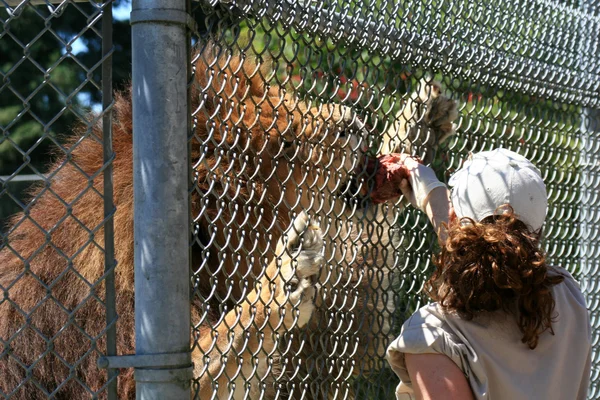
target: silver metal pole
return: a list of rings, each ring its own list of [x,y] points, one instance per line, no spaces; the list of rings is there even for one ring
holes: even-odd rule
[[[581,113],[580,138],[580,163],[579,167],[580,177],[579,232],[580,280],[581,288],[586,298],[593,330],[598,319],[599,310],[597,306],[598,295],[597,291],[598,279],[596,272],[600,263],[596,250],[598,239],[598,222],[599,207],[598,194],[598,178],[600,170],[600,157],[598,151],[600,147],[600,111],[597,106],[583,107]],[[581,18],[579,49],[578,72],[593,70],[594,65],[589,65],[590,61],[587,56],[593,47],[594,37],[589,35],[588,18]],[[599,342],[592,340],[592,368],[590,384],[587,399],[596,399],[600,390],[596,378],[600,370],[598,359]],[[580,4],[581,15],[586,16],[596,15],[599,7],[594,0],[583,0]]]
[[[597,273],[600,263],[597,250],[599,238],[599,231],[598,216],[600,212],[599,196],[600,156],[598,151],[600,147],[600,110],[584,108],[581,115],[582,119],[580,136],[581,142],[580,167],[580,176],[579,233],[579,248],[580,262],[579,281],[588,306],[592,323],[592,329],[596,329],[600,311],[596,305],[598,301],[598,278]],[[600,372],[600,363],[598,359],[600,344],[593,340],[592,349],[592,369],[590,385],[588,392],[588,399],[597,399],[600,392],[599,382],[594,379]]]
[[[188,121],[187,92],[188,48],[186,0],[134,0],[131,15],[132,30],[134,166],[134,228],[136,356],[153,356],[171,354],[174,361],[168,364],[139,367],[135,369],[137,399],[154,400],[190,399],[191,360],[190,353],[190,316],[188,170]]]
[[[117,321],[115,283],[115,264],[116,266],[114,243],[114,222],[113,218],[115,210],[113,198],[113,164],[114,154],[112,144],[112,109],[113,105],[112,80],[112,55],[114,51],[113,45],[112,28],[113,19],[112,14],[112,1],[108,1],[103,5],[102,16],[102,104],[103,114],[102,118],[103,136],[103,159],[105,166],[103,177],[104,181],[104,212],[105,222],[104,227],[105,271],[106,275],[105,284],[105,294],[107,329],[106,336],[106,356],[117,356],[117,338],[116,325]],[[110,368],[107,372],[108,385],[107,390],[107,400],[117,400],[117,379],[118,371]]]

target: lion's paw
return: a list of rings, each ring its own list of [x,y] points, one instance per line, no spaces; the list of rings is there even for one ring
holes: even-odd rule
[[[317,283],[317,277],[324,260],[324,251],[323,234],[319,225],[303,211],[295,219],[291,227],[284,235],[278,246],[278,254],[280,254],[280,274],[281,278],[278,284],[281,285],[279,304],[285,304],[285,326],[288,328],[294,324],[300,327],[304,326],[309,320],[314,309],[314,300]]]
[[[425,115],[425,123],[432,129],[436,131],[437,141],[438,145],[442,143],[455,133],[455,127],[453,123],[458,117],[458,111],[456,101],[442,95],[435,97],[433,97],[428,105],[426,114]]]
[[[417,103],[426,104],[426,111],[424,117],[424,121],[427,126],[435,132],[435,141],[434,145],[436,146],[442,143],[455,133],[455,127],[453,123],[458,117],[458,111],[456,101],[447,97],[442,93],[441,84],[436,81],[432,81],[428,82],[422,81],[418,92]]]

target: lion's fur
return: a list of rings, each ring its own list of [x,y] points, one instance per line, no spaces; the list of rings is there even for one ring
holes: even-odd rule
[[[225,279],[228,274],[260,276],[265,269],[265,260],[273,259],[277,238],[290,224],[290,216],[306,208],[322,223],[330,262],[317,279],[321,286],[316,309],[308,326],[290,337],[279,330],[280,340],[275,340],[268,326],[249,332],[232,330],[237,336],[257,340],[263,332],[262,355],[273,353],[275,371],[283,369],[282,376],[263,367],[254,372],[242,368],[252,386],[250,393],[258,395],[271,392],[277,383],[285,396],[319,398],[337,386],[346,386],[343,376],[348,376],[359,370],[368,371],[361,363],[366,355],[382,357],[388,323],[375,320],[388,301],[374,294],[387,288],[384,257],[390,263],[392,255],[378,250],[369,255],[361,246],[371,241],[387,243],[386,227],[380,233],[382,237],[366,237],[367,226],[382,222],[383,216],[369,212],[365,221],[353,220],[354,211],[350,210],[343,197],[336,194],[359,166],[362,155],[357,142],[333,140],[338,129],[351,128],[359,132],[362,126],[347,110],[335,105],[311,107],[280,87],[269,87],[264,83],[266,74],[247,61],[240,67],[237,58],[216,66],[210,73],[201,72],[192,97],[209,98],[213,88],[225,87],[217,99],[205,100],[197,114],[198,126],[227,117],[227,135],[216,129],[210,140],[200,135],[192,148],[202,148],[202,154],[192,157],[207,165],[198,172],[197,181],[201,193],[216,192],[228,203],[227,207],[212,205],[206,208],[198,220],[200,233],[215,232],[214,243],[229,243],[226,252],[204,247],[208,238],[200,238],[195,249],[198,259],[206,260],[198,270],[199,293],[215,293],[202,299],[219,315],[253,294],[241,293],[239,283]],[[196,320],[200,348],[211,348],[209,364],[204,366],[200,350],[195,355],[197,375],[206,367],[214,378],[222,366],[219,352],[232,348],[246,360],[252,358],[253,343],[245,344],[227,340],[228,324],[201,324]],[[215,168],[216,159],[203,157],[218,150],[237,154]],[[283,156],[282,138],[299,143],[292,155]],[[205,373],[200,381],[202,390],[210,389],[216,381]],[[231,367],[225,370],[229,376],[237,375],[238,359],[230,356]],[[259,77],[251,82],[261,89],[250,89],[243,84],[245,76]],[[279,306],[272,302],[266,304],[264,314],[276,314]],[[259,311],[247,319],[259,327],[263,322]],[[219,209],[221,226],[216,229],[210,221]],[[242,124],[237,123],[242,107],[248,119]],[[352,344],[343,351],[338,345],[352,337]],[[236,396],[243,390],[243,379],[238,378]],[[281,354],[274,348],[291,345],[287,353]],[[268,292],[268,282],[261,278],[262,293]],[[220,383],[219,394],[224,397],[229,390]],[[245,308],[237,314],[232,311],[228,315],[247,317]],[[271,315],[270,321],[274,326],[279,317]],[[331,323],[331,312],[336,313],[336,323]],[[217,170],[217,176],[209,177],[207,172]],[[248,278],[247,287],[252,288],[255,282]],[[287,380],[293,371],[299,371],[293,379]],[[373,332],[380,336],[379,340],[371,338]],[[370,274],[379,274],[376,283]],[[256,122],[250,122],[255,115],[260,115]],[[213,275],[217,268],[225,273]],[[205,115],[217,115],[207,121]],[[245,153],[251,155],[240,161]],[[326,197],[320,200],[319,191]],[[319,393],[311,393],[320,386]],[[237,93],[231,90],[237,84]],[[259,381],[266,385],[260,389]]]
[[[105,352],[104,332],[106,324],[105,309],[96,298],[104,300],[104,283],[94,286],[104,273],[104,256],[101,248],[105,242],[101,224],[104,218],[103,203],[103,177],[100,173],[92,180],[88,178],[102,169],[102,124],[96,123],[90,133],[96,137],[79,140],[86,132],[84,128],[78,128],[73,137],[63,146],[69,151],[71,162],[65,162],[65,156],[54,165],[50,186],[38,185],[31,192],[32,199],[25,212],[14,216],[10,225],[8,239],[0,254],[0,284],[6,296],[0,307],[0,337],[3,341],[1,350],[8,353],[0,359],[0,389],[5,393],[11,393],[21,382],[25,382],[13,397],[17,399],[29,399],[46,397],[40,387],[51,393],[72,373],[59,357],[72,364],[83,358],[72,372],[73,379],[57,390],[55,398],[83,398],[86,393],[76,378],[94,390],[99,390],[105,381],[105,372],[97,369],[96,362],[99,354]],[[134,347],[133,292],[133,203],[131,125],[131,110],[128,92],[115,97],[114,146],[117,156],[114,162],[114,200],[118,207],[114,216],[115,232],[115,256],[119,263],[116,270],[118,352],[129,355]],[[119,386],[121,393],[132,393],[132,371],[122,371]],[[31,378],[26,380],[26,371],[20,364],[31,367]],[[40,335],[52,340],[51,346]]]
[[[361,151],[347,151],[357,143],[330,140],[340,128],[357,128],[357,121],[338,106],[311,107],[281,87],[267,85],[269,70],[240,55],[219,54],[219,47],[207,47],[197,60],[195,78],[191,93],[196,128],[191,143],[195,188],[192,194],[192,210],[198,232],[191,252],[196,293],[191,315],[196,327],[192,335],[197,342],[193,355],[197,375],[208,369],[201,378],[199,398],[207,398],[218,381],[221,396],[227,393],[228,376],[217,373],[223,368],[230,376],[237,371],[238,361],[231,349],[245,356],[245,367],[256,352],[261,364],[254,376],[252,393],[273,393],[277,381],[283,392],[295,397],[322,398],[336,388],[351,393],[345,382],[350,374],[371,371],[370,357],[382,358],[388,328],[384,313],[391,314],[391,296],[385,295],[392,255],[385,247],[388,240],[387,231],[384,214],[349,210],[342,197],[336,195],[360,161]],[[105,350],[104,334],[106,319],[103,305],[104,283],[96,284],[104,272],[102,174],[102,126],[98,120],[84,139],[85,128],[80,127],[65,145],[69,152],[51,167],[51,186],[38,185],[31,192],[32,200],[25,211],[12,217],[8,238],[0,254],[0,284],[6,298],[0,305],[0,389],[7,394],[26,381],[12,398],[27,399],[44,397],[38,385],[50,393],[68,379],[55,393],[55,399],[81,399],[91,395],[79,382],[98,392],[106,382],[106,372],[98,369],[95,361]],[[134,353],[132,112],[130,89],[116,94],[113,117],[115,237],[118,354]],[[287,298],[281,268],[293,270],[290,259],[284,266],[276,249],[278,238],[290,225],[292,217],[304,209],[311,211],[325,233],[327,261],[318,278],[320,292],[316,297],[316,309],[308,325],[290,337],[288,328],[299,321],[286,320],[282,329],[274,326],[282,322],[281,307],[271,300]],[[118,379],[119,398],[135,398],[132,370],[123,370]],[[72,364],[83,358],[71,371],[58,358]],[[219,351],[230,352],[225,367]],[[288,304],[286,318],[295,314]],[[288,353],[281,350],[286,343],[292,346]],[[249,329],[236,324],[237,317]],[[28,373],[20,364],[32,366]],[[268,358],[276,364],[267,368]],[[205,365],[204,353],[211,358]],[[297,143],[290,149],[284,143]],[[236,337],[230,343],[228,332]],[[363,219],[352,219],[357,212]]]

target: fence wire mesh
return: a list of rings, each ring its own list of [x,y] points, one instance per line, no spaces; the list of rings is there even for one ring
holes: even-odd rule
[[[194,10],[198,25],[192,104],[195,125],[190,139],[196,176],[192,194],[195,240],[192,244],[196,302],[194,360],[196,364],[195,394],[200,398],[330,398],[393,399],[397,380],[384,360],[384,350],[407,316],[427,300],[419,293],[432,268],[430,257],[437,243],[424,215],[405,207],[402,199],[375,206],[369,202],[369,157],[396,151],[415,153],[433,166],[440,178],[447,179],[469,153],[503,146],[526,156],[541,168],[551,201],[543,240],[551,263],[565,267],[582,282],[597,329],[596,248],[597,179],[598,37],[598,6],[577,2],[409,1],[240,1],[204,2]],[[595,350],[590,398],[597,398],[598,355]]]
[[[100,355],[115,354],[114,273],[112,182],[111,118],[112,96],[111,76],[112,36],[111,1],[82,3],[64,1],[37,7],[28,2],[0,1],[0,74],[2,78],[0,89],[0,150],[2,225],[0,240],[0,373],[0,397],[14,399],[107,397],[107,386],[116,399],[115,372],[98,371],[96,360]],[[99,43],[97,51],[78,55],[77,47]],[[30,185],[22,179],[27,173],[40,182]],[[50,168],[46,165],[49,151],[56,160]],[[73,136],[64,137],[73,126],[77,127]],[[95,156],[82,157],[86,152]],[[96,113],[90,110],[96,104]]]
[[[567,268],[581,283],[588,300],[594,331],[593,367],[589,398],[599,398],[598,312],[598,225],[600,69],[599,55],[600,7],[590,2],[532,0],[512,3],[477,0],[451,2],[432,0],[386,2],[377,0],[323,1],[244,0],[193,3],[190,12],[196,22],[190,93],[193,124],[189,137],[192,164],[191,201],[192,356],[195,367],[192,393],[195,398],[393,399],[397,380],[385,361],[385,349],[406,318],[428,300],[419,291],[432,270],[431,259],[438,243],[424,215],[397,199],[374,205],[371,159],[382,154],[402,151],[419,155],[446,181],[469,153],[504,146],[529,158],[542,170],[550,201],[544,243],[550,262]],[[0,205],[18,213],[4,220],[0,240],[0,396],[8,399],[115,397],[117,379],[96,367],[98,356],[119,353],[133,353],[133,211],[130,92],[120,93],[113,106],[110,88],[111,45],[79,56],[75,46],[102,37],[101,18],[110,2],[43,4],[0,0],[0,74],[0,151],[10,149],[1,160]],[[133,373],[123,371],[119,377],[119,398],[134,398]],[[16,182],[26,172],[40,179],[24,201]],[[120,261],[116,273],[118,333],[111,309],[113,257]],[[51,147],[57,161],[50,168],[37,160]],[[51,57],[46,57],[48,38],[56,45]],[[114,124],[109,120],[112,106],[117,110]],[[113,128],[116,159],[110,147]],[[53,28],[68,22],[69,30]],[[75,134],[62,138],[75,125]]]

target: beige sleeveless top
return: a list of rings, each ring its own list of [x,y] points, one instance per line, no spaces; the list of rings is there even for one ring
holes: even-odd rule
[[[397,399],[415,399],[404,359],[404,353],[440,353],[450,357],[466,376],[476,399],[499,400],[530,400],[534,399],[557,400],[585,399],[590,378],[591,358],[591,327],[584,297],[577,283],[567,271],[561,268],[553,268],[556,272],[565,276],[564,282],[555,286],[551,289],[556,303],[555,312],[557,321],[553,323],[554,335],[547,331],[541,335],[538,346],[532,351],[520,341],[522,336],[513,315],[501,312],[491,313],[468,322],[453,314],[444,312],[436,302],[421,308],[404,323],[400,336],[391,343],[387,351],[387,358],[392,368],[401,380],[396,393]]]

